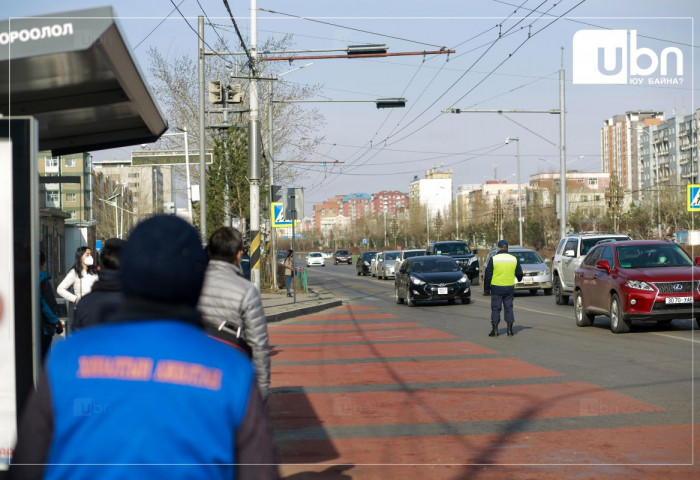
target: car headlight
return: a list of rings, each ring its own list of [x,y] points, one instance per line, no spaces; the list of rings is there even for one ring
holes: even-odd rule
[[[364,261],[364,265],[369,266],[370,266],[370,263],[366,261]]]
[[[468,277],[465,275],[463,275],[461,279],[457,281],[460,283],[466,283],[468,281]]]
[[[426,282],[416,277],[411,277],[411,282],[416,285],[424,285]]]
[[[629,288],[642,290],[649,291],[655,291],[653,287],[647,283],[642,281],[634,280],[628,280],[625,282],[625,286]]]

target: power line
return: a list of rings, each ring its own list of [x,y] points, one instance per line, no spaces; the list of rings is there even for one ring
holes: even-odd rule
[[[229,14],[230,18],[232,22],[241,45],[248,59],[251,70],[253,76],[256,76],[256,69],[255,64],[250,53],[242,36],[239,29],[227,0],[222,0]]]
[[[646,35],[642,35],[638,34],[638,37],[659,41],[676,44],[678,45],[696,48],[700,48],[700,45],[694,45],[676,41],[664,39],[659,38]],[[594,24],[592,23],[574,19],[566,18],[567,21],[597,28],[605,30],[612,30],[612,28]],[[495,2],[511,6],[516,6],[512,4],[502,0],[491,0]],[[521,7],[527,10],[531,10],[526,7]],[[532,10],[534,12],[537,10]]]
[[[444,45],[439,45],[411,40],[406,38],[383,34],[361,29],[341,25],[312,18],[299,16],[271,10],[260,8],[258,10],[273,14],[276,14],[322,24],[345,29],[382,37],[404,41],[421,45],[432,46],[438,48],[444,48]]]
[[[185,21],[187,25],[195,34],[210,50],[214,51],[214,49],[203,40],[199,35],[198,31],[192,27],[187,19],[180,10],[178,5],[175,5],[174,0],[170,0],[173,5],[180,15]]]
[[[149,38],[151,34],[152,34],[177,10],[177,8],[173,8],[168,15],[161,20],[140,42],[133,48],[134,50],[138,48],[145,40]],[[181,0],[179,4],[177,5],[178,7],[183,4],[185,0]]]

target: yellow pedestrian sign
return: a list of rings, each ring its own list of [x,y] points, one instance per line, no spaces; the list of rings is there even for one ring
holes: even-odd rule
[[[687,211],[700,211],[700,185],[694,184],[687,184]]]
[[[290,228],[293,226],[293,222],[285,218],[284,206],[283,202],[273,202],[270,209],[271,215],[271,224],[273,228]]]

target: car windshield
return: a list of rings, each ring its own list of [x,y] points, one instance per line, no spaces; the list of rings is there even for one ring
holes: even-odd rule
[[[315,253],[311,253],[310,252],[309,257],[322,257],[322,254],[321,253],[317,253],[313,252]]]
[[[581,246],[581,256],[585,256],[590,250],[595,245],[602,240],[607,240],[612,239],[620,241],[626,240],[630,240],[630,237],[622,236],[614,236],[612,237],[608,237],[586,238],[582,239]]]
[[[398,256],[398,254],[393,252],[389,253],[385,253],[384,256],[384,260],[396,260]]]
[[[340,250],[336,252],[336,255],[339,255],[344,256],[349,255],[349,252],[346,250]]]
[[[410,252],[404,252],[404,258],[409,258],[418,256],[422,256],[426,255],[426,252],[424,251],[412,251]]]
[[[685,267],[693,265],[693,261],[681,247],[671,243],[660,245],[621,246],[617,248],[618,263],[621,268],[677,267],[681,266]]]
[[[362,254],[363,261],[364,260],[369,260],[377,253],[375,252],[366,252]]]
[[[534,264],[543,263],[543,261],[537,253],[533,251],[519,251],[515,252],[511,252],[513,256],[515,256],[521,264]]]
[[[460,271],[460,269],[454,260],[448,259],[442,260],[428,259],[424,260],[422,259],[418,261],[414,261],[411,270],[414,273],[430,273],[451,272]]]
[[[435,245],[435,254],[442,255],[462,255],[471,253],[467,244],[463,243],[448,243],[444,244]]]

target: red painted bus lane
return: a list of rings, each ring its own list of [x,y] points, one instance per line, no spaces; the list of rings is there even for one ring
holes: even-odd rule
[[[282,387],[299,386],[310,387],[354,385],[367,385],[430,382],[455,382],[559,376],[556,372],[530,364],[514,358],[491,358],[483,359],[432,360],[375,362],[369,363],[292,365],[272,364],[272,387]]]

